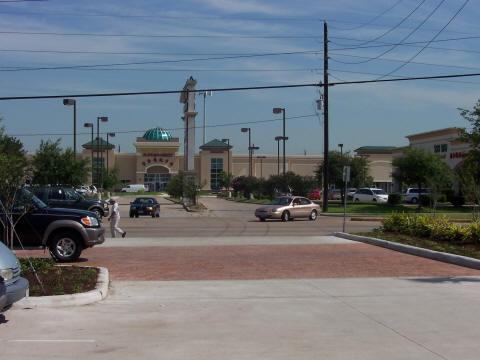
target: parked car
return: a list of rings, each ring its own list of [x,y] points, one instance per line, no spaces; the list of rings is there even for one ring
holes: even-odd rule
[[[403,198],[404,201],[416,204],[418,203],[421,195],[428,195],[430,194],[430,190],[426,188],[409,188],[405,190],[404,190],[402,194]]]
[[[312,200],[321,200],[322,198],[322,190],[320,189],[314,189],[309,193],[308,198]]]
[[[353,199],[353,196],[357,190],[357,188],[349,188],[347,191],[347,199]]]
[[[50,208],[32,193],[28,190],[24,189],[17,197],[12,216],[15,223],[15,231],[18,236],[14,238],[14,247],[22,246],[48,248],[52,257],[58,261],[71,261],[76,260],[84,249],[103,243],[105,230],[101,225],[101,221],[93,211],[58,208]],[[5,242],[3,237],[5,236],[4,223],[0,222],[0,241]],[[21,239],[21,245],[17,239]]]
[[[328,199],[331,200],[340,200],[341,198],[341,190],[339,189],[330,189],[328,195]]]
[[[282,221],[293,220],[296,218],[308,218],[311,220],[316,220],[320,211],[320,206],[307,198],[295,196],[287,196],[283,197],[279,197],[275,199],[268,205],[261,206],[255,210],[255,216],[259,218],[260,221],[264,221],[267,219],[281,219]]]
[[[0,241],[0,313],[1,313],[7,310],[16,302],[27,296],[29,291],[29,282],[24,278],[20,277],[20,265],[18,260],[11,250]]]
[[[360,188],[354,193],[353,197],[354,201],[371,201],[385,203],[388,201],[388,195],[383,189],[371,188]]]
[[[149,189],[145,186],[147,185],[139,184],[130,184],[125,187],[121,189],[121,192],[136,192],[143,191],[147,192],[148,190]]]
[[[149,215],[153,217],[160,217],[160,205],[155,198],[151,197],[139,197],[134,200],[135,201],[130,203],[130,207],[129,214],[130,218],[135,217],[139,217],[139,215]]]
[[[42,187],[33,187],[32,190],[36,196],[50,207],[55,208],[61,208],[78,209],[91,211],[96,213],[101,220],[101,216],[108,216],[109,212],[108,203],[105,201],[91,198],[87,198],[74,190],[73,188],[65,186],[44,186]]]

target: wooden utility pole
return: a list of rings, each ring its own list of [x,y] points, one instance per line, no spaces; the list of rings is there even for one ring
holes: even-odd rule
[[[323,194],[322,198],[323,202],[323,212],[328,212],[328,151],[329,147],[328,126],[328,64],[328,34],[327,23],[325,20],[324,25],[324,87],[323,85],[324,93],[324,149],[323,172]]]

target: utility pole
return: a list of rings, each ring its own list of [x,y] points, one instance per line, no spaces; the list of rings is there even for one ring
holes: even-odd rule
[[[328,34],[327,23],[325,20],[324,25],[324,87],[323,85],[324,91],[324,150],[323,173],[323,198],[322,196],[323,204],[323,212],[328,212],[328,151],[329,147],[328,136],[328,76]]]

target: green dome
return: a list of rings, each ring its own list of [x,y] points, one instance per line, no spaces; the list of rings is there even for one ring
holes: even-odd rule
[[[152,129],[147,130],[143,136],[143,138],[147,140],[168,141],[172,138],[171,134],[167,131],[161,128],[157,127]]]

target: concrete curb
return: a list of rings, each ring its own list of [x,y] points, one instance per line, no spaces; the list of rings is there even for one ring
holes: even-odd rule
[[[100,301],[106,298],[108,294],[109,280],[109,274],[108,269],[99,266],[99,271],[96,288],[93,290],[83,293],[64,295],[53,296],[33,297],[24,298],[13,305],[14,308],[21,309],[61,307],[86,305]]]
[[[337,232],[332,235],[349,240],[357,241],[373,245],[382,247],[396,251],[431,259],[456,265],[480,270],[480,260],[463,256],[430,250],[384,240],[380,239],[361,236],[341,232]]]

